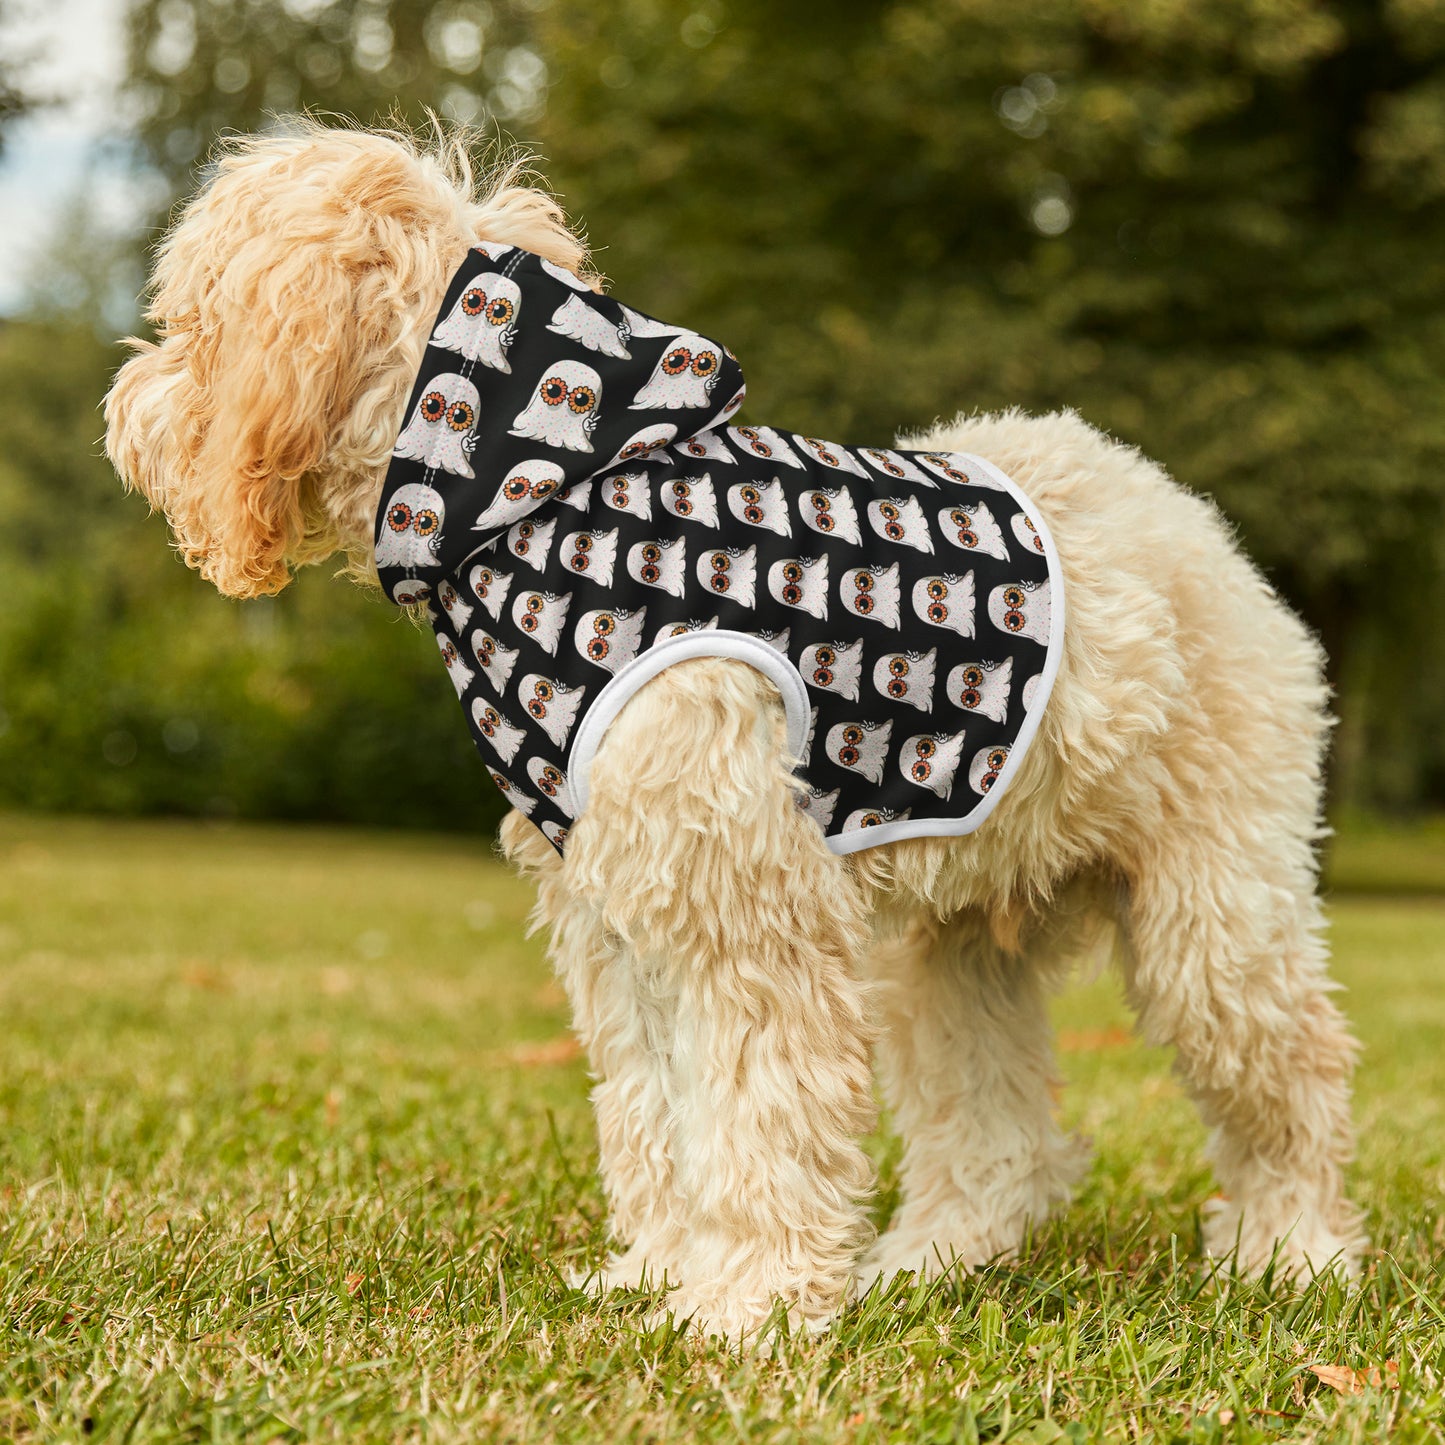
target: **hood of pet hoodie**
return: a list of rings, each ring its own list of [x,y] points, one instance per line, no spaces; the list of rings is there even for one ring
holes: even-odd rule
[[[848,447],[761,427],[725,426],[744,400],[741,368],[723,345],[595,294],[570,273],[520,249],[483,245],[468,254],[449,284],[408,405],[377,517],[375,560],[384,589],[397,604],[425,604],[476,745],[497,787],[562,851],[568,829],[585,808],[591,760],[619,709],[651,675],[688,656],[729,656],[749,662],[778,686],[807,812],[840,854],[904,837],[969,833],[989,815],[1034,735],[1062,653],[1061,579],[1047,528],[1012,482],[983,458]]]

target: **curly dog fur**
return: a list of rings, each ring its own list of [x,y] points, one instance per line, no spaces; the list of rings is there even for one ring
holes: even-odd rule
[[[745,662],[697,659],[669,667],[627,704],[595,759],[590,803],[561,858],[517,812],[502,827],[505,852],[538,882],[538,908],[594,1074],[602,1169],[618,1251],[592,1278],[597,1287],[665,1281],[672,1313],[734,1340],[760,1330],[780,1298],[797,1324],[821,1328],[863,1281],[1007,1257],[1034,1221],[1064,1202],[1087,1161],[1053,1119],[1047,997],[1071,961],[1117,923],[1127,990],[1147,1040],[1174,1048],[1180,1074],[1212,1130],[1211,1157],[1225,1197],[1208,1219],[1206,1245],[1248,1271],[1354,1269],[1364,1240],[1341,1179],[1352,1148],[1348,1085],[1355,1048],[1333,1000],[1315,880],[1327,701],[1318,646],[1239,551],[1215,509],[1069,412],[1033,418],[1016,412],[956,419],[902,444],[986,456],[1019,483],[1047,522],[1062,559],[1069,610],[1065,657],[1036,742],[986,827],[960,839],[913,839],[839,858],[796,806],[777,692]],[[337,554],[366,582],[381,484],[433,315],[459,256],[478,239],[512,242],[586,275],[586,251],[553,202],[511,170],[478,186],[458,139],[427,148],[408,136],[309,125],[225,144],[210,182],[184,209],[157,255],[151,311],[159,340],[136,343],[107,400],[108,451],[122,477],[167,514],[183,557],[229,596],[277,592],[297,566]],[[873,1240],[866,1210],[873,1174],[860,1142],[874,1124],[873,1057],[904,1143],[901,1206],[886,1233]]]

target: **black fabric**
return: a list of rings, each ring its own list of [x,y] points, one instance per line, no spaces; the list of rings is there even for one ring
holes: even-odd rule
[[[497,784],[561,849],[574,807],[566,779],[571,743],[588,711],[625,663],[672,634],[713,628],[763,639],[798,668],[814,712],[801,773],[810,791],[805,805],[839,852],[900,835],[967,832],[1014,769],[1052,682],[1058,576],[1051,546],[1010,482],[978,458],[845,447],[771,429],[728,426],[744,399],[741,368],[726,347],[592,293],[570,274],[521,249],[484,245],[469,253],[447,289],[396,446],[377,523],[376,561],[384,589],[399,604],[424,601],[477,744]]]

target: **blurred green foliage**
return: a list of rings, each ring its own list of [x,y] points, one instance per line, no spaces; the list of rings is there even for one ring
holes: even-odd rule
[[[425,105],[538,146],[545,170],[623,298],[726,338],[748,367],[751,417],[815,433],[874,443],[963,408],[1072,406],[1218,500],[1252,554],[1325,639],[1339,696],[1334,792],[1346,804],[1400,809],[1445,802],[1445,636],[1430,622],[1445,606],[1445,16],[1440,0],[910,0],[889,3],[617,0],[602,8],[550,0],[141,0],[134,8],[128,106],[140,163],[184,195],[220,130],[254,128],[294,106],[419,124]],[[22,401],[0,419],[0,566],[20,579],[0,624],[0,799],[44,806],[199,810],[450,823],[496,816],[430,643],[342,584],[311,576],[272,604],[228,605],[183,572],[96,455],[96,404],[116,358],[79,319],[94,299],[78,296],[73,315],[44,314],[0,329],[0,387]]]

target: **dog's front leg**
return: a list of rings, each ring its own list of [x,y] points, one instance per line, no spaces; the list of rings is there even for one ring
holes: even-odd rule
[[[654,1017],[647,1048],[662,1068],[666,1118],[651,1109],[633,1115],[666,1132],[628,1155],[669,1160],[670,1206],[684,1215],[667,1234],[668,1310],[701,1331],[739,1340],[760,1330],[781,1298],[796,1325],[823,1326],[847,1296],[857,1254],[869,1235],[864,1207],[872,1172],[859,1142],[874,1119],[863,990],[853,966],[864,940],[863,905],[848,875],[794,801],[783,745],[781,712],[771,686],[745,663],[704,660],[676,664],[646,686],[615,721],[593,765],[589,805],[568,839],[566,871],[576,892],[596,907],[601,937],[614,941]]]

